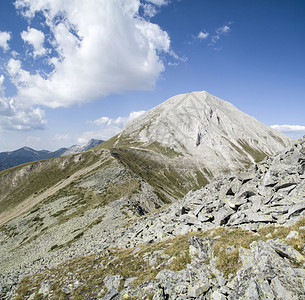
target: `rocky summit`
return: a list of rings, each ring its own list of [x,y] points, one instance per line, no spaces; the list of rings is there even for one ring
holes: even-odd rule
[[[305,138],[294,142],[239,111],[230,104],[204,92],[175,96],[134,121],[119,135],[85,152],[27,164],[0,172],[0,299],[207,299],[305,299]],[[229,162],[224,168],[212,167],[212,162],[204,160],[212,155],[213,146],[216,153],[223,151]],[[224,146],[233,146],[225,153]],[[168,115],[168,122],[166,126],[165,111]],[[204,151],[212,153],[205,157]]]
[[[178,95],[173,97],[142,115],[133,122],[129,124],[125,130],[117,136],[110,140],[114,147],[124,147],[127,142],[128,147],[155,149],[156,148],[170,149],[185,158],[195,161],[202,170],[206,169],[215,176],[221,174],[246,167],[261,160],[267,155],[272,155],[290,143],[292,139],[265,125],[239,110],[230,103],[214,96],[204,91]]]

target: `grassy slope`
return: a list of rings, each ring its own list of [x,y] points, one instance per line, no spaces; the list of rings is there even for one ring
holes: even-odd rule
[[[145,150],[121,148],[115,148],[111,150],[111,154],[127,167],[142,178],[159,191],[161,198],[166,202],[172,198],[174,199],[178,199],[182,197],[190,190],[198,189],[208,183],[207,174],[202,174],[199,170],[195,170],[180,166],[177,160],[172,161],[167,157],[165,158],[156,152],[149,151]]]
[[[94,148],[98,150],[103,149],[109,149],[112,155],[128,168],[138,175],[159,191],[159,196],[165,203],[183,197],[188,191],[198,189],[206,185],[213,176],[207,169],[202,170],[193,164],[181,163],[184,159],[183,153],[179,153],[168,147],[163,147],[157,141],[147,145],[142,143],[138,143],[128,136],[119,134]]]
[[[55,185],[64,179],[69,177],[76,172],[97,162],[100,158],[98,155],[91,151],[85,153],[72,155],[68,157],[63,157],[35,162],[19,166],[0,172],[0,193],[1,197],[0,204],[0,213],[4,212],[15,207],[28,197],[32,195],[38,194]]]

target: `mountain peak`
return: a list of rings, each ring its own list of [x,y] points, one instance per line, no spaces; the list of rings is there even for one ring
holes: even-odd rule
[[[172,97],[156,107],[147,112],[128,124],[126,128],[118,137],[113,146],[121,146],[126,142],[137,147],[148,148],[156,142],[162,147],[172,149],[187,156],[192,156],[195,160],[204,161],[209,170],[215,173],[222,172],[226,169],[238,169],[258,161],[267,155],[271,155],[293,142],[290,138],[261,123],[254,118],[242,112],[230,103],[214,96],[205,91],[182,94]]]

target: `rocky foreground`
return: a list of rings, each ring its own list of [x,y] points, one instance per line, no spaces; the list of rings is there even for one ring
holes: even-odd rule
[[[85,256],[80,252],[78,256],[52,267],[48,261],[40,261],[36,270],[41,272],[24,278],[13,293],[3,289],[2,298],[16,297],[18,299],[184,299],[305,299],[305,179],[305,139],[302,139],[273,158],[269,157],[247,171],[219,179],[199,190],[189,193],[179,202],[169,205],[164,209],[143,216],[137,219],[131,218],[129,222],[113,228],[112,234],[106,242],[101,231],[101,248],[97,240],[94,248],[89,242],[90,253]]]

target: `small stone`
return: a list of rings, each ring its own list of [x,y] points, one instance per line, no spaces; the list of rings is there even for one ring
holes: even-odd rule
[[[209,289],[209,284],[207,283],[204,285],[197,285],[189,288],[188,295],[188,297],[191,297],[196,298]]]
[[[115,288],[113,288],[102,298],[100,299],[103,300],[111,300],[115,298],[119,293]]]
[[[227,299],[223,294],[216,290],[217,291],[214,291],[211,295],[210,299],[213,300],[223,300]]]
[[[201,259],[207,260],[211,259],[212,255],[212,247],[214,242],[212,239],[206,238],[201,239],[201,238],[193,236],[194,237],[190,237],[189,241],[190,245],[190,253],[191,255],[197,253],[198,257]]]
[[[137,279],[137,277],[129,277],[131,278],[126,278],[125,282],[124,283],[124,287],[126,288],[132,285],[133,281]]]
[[[118,289],[121,281],[124,278],[120,275],[107,275],[104,279],[103,281],[108,291],[110,291],[112,289]]]
[[[299,237],[299,233],[296,231],[289,231],[291,232],[287,235],[286,239],[294,239],[292,238],[297,239]]]
[[[228,246],[225,251],[227,255],[228,254],[229,254],[233,252],[236,248],[233,246]]]

